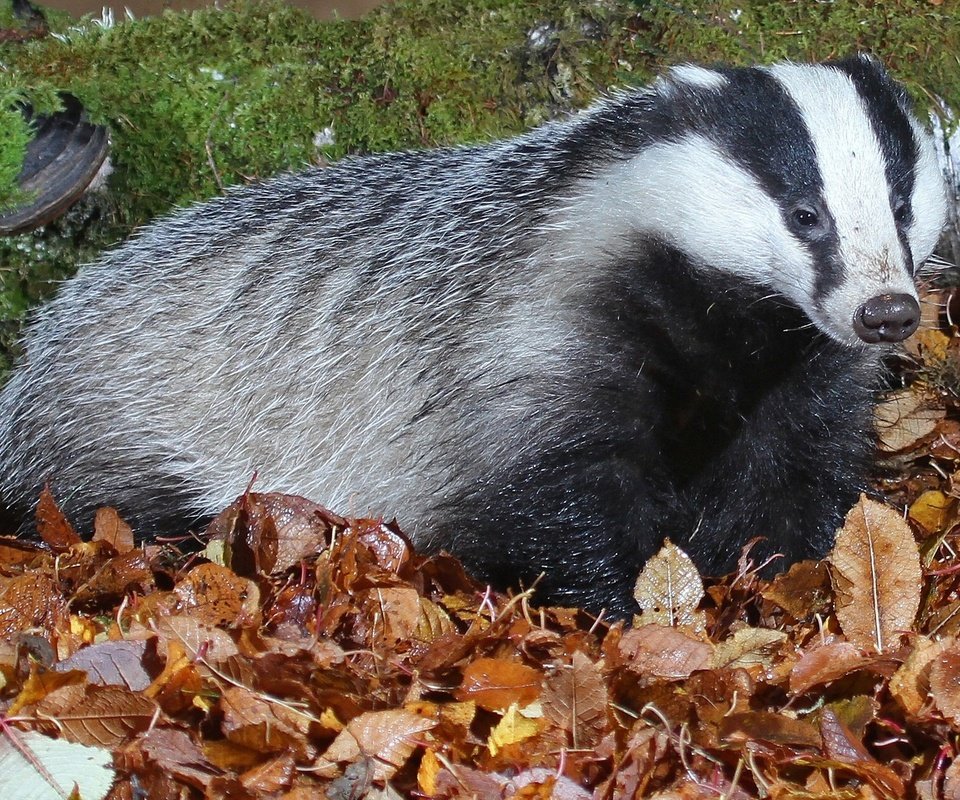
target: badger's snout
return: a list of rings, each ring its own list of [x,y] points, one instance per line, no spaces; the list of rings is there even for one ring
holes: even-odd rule
[[[855,331],[861,340],[868,343],[891,342],[903,341],[917,329],[920,317],[920,309],[917,300],[909,294],[898,293],[877,295],[863,304],[855,311],[853,323]]]

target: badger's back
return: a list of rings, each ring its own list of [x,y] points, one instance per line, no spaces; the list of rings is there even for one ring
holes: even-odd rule
[[[256,473],[258,487],[306,493],[347,511],[383,513],[406,508],[417,518],[428,500],[423,486],[457,484],[471,478],[453,464],[467,446],[482,459],[502,461],[511,457],[504,424],[521,429],[532,410],[524,399],[530,368],[530,341],[503,342],[496,353],[491,345],[512,316],[539,313],[537,301],[524,311],[523,288],[536,278],[529,263],[544,202],[542,164],[527,161],[504,167],[516,144],[367,158],[281,178],[175,214],[149,227],[117,251],[82,269],[38,315],[26,335],[26,358],[0,395],[0,486],[12,500],[32,499],[49,480],[68,510],[84,513],[97,502],[113,502],[150,530],[214,511],[235,496]]]

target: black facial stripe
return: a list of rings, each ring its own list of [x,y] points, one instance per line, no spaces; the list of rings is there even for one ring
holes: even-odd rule
[[[781,83],[763,69],[726,70],[730,83],[722,93],[710,93],[701,101],[701,108],[713,104],[709,118],[712,123],[708,136],[720,144],[735,162],[746,167],[769,195],[778,202],[785,225],[794,232],[793,216],[798,207],[812,206],[823,222],[821,234],[814,237],[797,235],[797,239],[811,254],[816,272],[813,301],[818,305],[844,278],[843,264],[839,256],[839,241],[834,220],[824,200],[824,187],[815,149],[801,111]]]
[[[915,180],[914,168],[917,160],[917,144],[907,114],[909,99],[903,91],[874,61],[859,57],[850,57],[830,65],[849,75],[863,103],[883,155],[887,180],[893,194],[910,203]],[[902,226],[908,228],[913,219],[909,210]],[[891,197],[891,203],[895,202],[895,197]]]

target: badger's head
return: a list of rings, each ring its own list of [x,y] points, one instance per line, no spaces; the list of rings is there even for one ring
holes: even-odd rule
[[[628,213],[634,227],[660,236],[702,264],[767,287],[798,305],[819,329],[840,342],[850,344],[900,341],[916,330],[920,315],[913,274],[935,247],[946,219],[945,189],[931,137],[912,114],[907,95],[874,58],[861,55],[825,65],[784,63],[764,68],[714,70],[693,66],[674,67],[646,93],[633,98],[641,129],[633,156],[613,168],[617,175],[605,175],[606,187],[619,180],[629,197],[601,216],[622,221]],[[613,103],[599,114],[612,112]]]

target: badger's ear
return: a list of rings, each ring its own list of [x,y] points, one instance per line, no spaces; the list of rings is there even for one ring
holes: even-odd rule
[[[654,89],[663,96],[669,96],[679,91],[694,89],[718,90],[727,85],[728,79],[722,72],[702,66],[693,64],[679,64],[671,67],[654,82]]]
[[[870,52],[865,51],[861,51],[856,54],[856,57],[865,64],[869,65],[882,71],[885,71],[885,66],[879,57]]]

